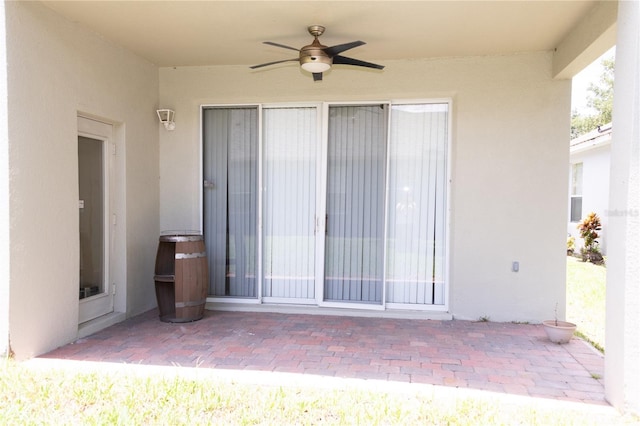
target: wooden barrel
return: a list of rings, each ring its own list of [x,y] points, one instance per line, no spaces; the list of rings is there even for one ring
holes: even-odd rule
[[[187,322],[199,320],[203,317],[208,289],[209,276],[205,245],[202,235],[162,235],[159,240],[155,269],[155,288],[159,311],[160,320],[166,322]]]

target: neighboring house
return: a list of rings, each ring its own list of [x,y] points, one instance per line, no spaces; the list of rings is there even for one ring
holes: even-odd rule
[[[0,13],[0,354],[11,351],[20,359],[36,356],[114,323],[155,307],[154,268],[159,233],[172,228],[204,231],[211,270],[208,307],[403,317],[540,322],[554,314],[564,317],[565,295],[568,136],[570,128],[571,77],[616,44],[616,136],[612,151],[612,197],[618,209],[636,209],[640,196],[632,185],[639,173],[638,139],[640,5],[635,2],[285,2],[28,2],[2,1]],[[606,394],[618,407],[640,407],[640,395],[634,394],[640,375],[636,312],[640,312],[634,240],[626,237],[640,232],[631,217],[609,224],[608,305],[617,307],[607,317]],[[312,42],[304,28],[317,22],[329,28],[321,40],[329,46],[360,39],[370,43],[348,52],[347,56],[387,65],[383,71],[335,66],[318,82],[293,62],[253,71],[248,66],[292,57],[292,51],[262,44],[263,40],[298,46]],[[175,110],[175,131],[159,125],[156,109]]]
[[[607,231],[608,219],[611,213],[609,208],[610,158],[612,135],[612,126],[610,122],[590,132],[572,140],[570,145],[569,198],[569,212],[568,233],[576,239],[576,252],[584,245],[576,226],[591,212],[595,212],[600,218],[602,227],[598,241],[602,254],[606,256],[607,244]]]

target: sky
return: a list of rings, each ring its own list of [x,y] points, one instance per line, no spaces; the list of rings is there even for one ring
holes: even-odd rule
[[[572,87],[572,105],[571,110],[577,109],[581,114],[588,115],[596,112],[587,107],[587,97],[588,93],[587,89],[590,83],[598,83],[603,68],[600,63],[603,59],[615,56],[615,47],[613,47],[590,65],[587,67],[573,78]]]

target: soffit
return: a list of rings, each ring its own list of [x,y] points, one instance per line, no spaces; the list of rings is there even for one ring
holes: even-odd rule
[[[327,28],[320,42],[329,46],[362,39],[367,44],[350,51],[344,55],[372,61],[460,56],[476,56],[510,54],[521,52],[553,50],[594,6],[594,1],[301,1],[45,1],[44,4],[69,20],[89,29],[159,66],[248,65],[296,57],[297,53],[260,43],[271,41],[299,48],[313,41],[306,30],[307,25],[318,24]]]

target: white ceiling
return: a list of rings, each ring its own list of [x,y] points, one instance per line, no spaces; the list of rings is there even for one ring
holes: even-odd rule
[[[240,65],[248,65],[297,57],[296,52],[262,44],[261,41],[271,41],[299,48],[313,41],[306,29],[308,25],[319,24],[327,28],[320,42],[329,46],[362,39],[368,44],[344,53],[345,56],[382,63],[386,60],[455,56],[507,54],[519,52],[553,50],[594,5],[594,1],[297,1],[55,1],[44,0],[44,4],[69,20],[92,30],[159,66]]]

